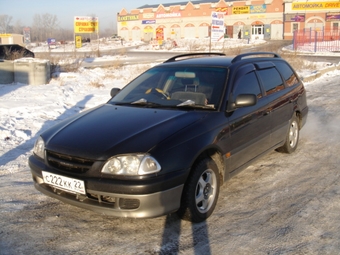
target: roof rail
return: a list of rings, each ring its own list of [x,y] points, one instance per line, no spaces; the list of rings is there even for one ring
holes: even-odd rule
[[[234,58],[233,59],[231,62],[232,63],[234,63],[243,59],[244,58],[250,57],[251,56],[268,55],[272,55],[274,59],[275,58],[281,58],[281,56],[276,53],[272,52],[248,52],[250,53],[246,53],[238,55]]]
[[[185,54],[177,55],[168,59],[169,60],[164,61],[164,63],[171,62],[173,62],[181,58],[197,57],[202,56],[227,56],[223,53],[213,52],[203,52],[199,53],[189,53]]]

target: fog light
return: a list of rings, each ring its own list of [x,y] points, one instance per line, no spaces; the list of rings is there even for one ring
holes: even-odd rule
[[[122,209],[137,209],[140,205],[140,201],[137,199],[132,199],[120,198],[119,201],[119,207]]]

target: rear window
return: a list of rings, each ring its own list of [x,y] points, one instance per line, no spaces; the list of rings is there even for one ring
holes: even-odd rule
[[[298,78],[293,71],[289,65],[283,62],[277,62],[275,64],[282,75],[288,87],[293,86],[299,83],[299,79]]]

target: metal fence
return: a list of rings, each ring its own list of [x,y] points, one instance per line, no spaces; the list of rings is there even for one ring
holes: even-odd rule
[[[340,52],[340,29],[334,30],[327,30],[325,29],[315,30],[311,28],[309,29],[298,30],[294,31],[293,42],[293,49],[299,51],[320,52]]]

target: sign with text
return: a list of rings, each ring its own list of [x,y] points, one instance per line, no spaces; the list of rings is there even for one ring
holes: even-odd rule
[[[211,41],[213,42],[217,42],[224,38],[225,31],[224,24],[224,14],[220,12],[212,12],[211,17],[212,17],[211,32]]]
[[[331,9],[335,9],[339,10],[340,8],[340,2],[309,2],[305,1],[307,2],[293,2],[292,5],[292,10],[314,10]]]
[[[74,32],[77,33],[98,33],[99,31],[99,24],[98,17],[82,16],[75,16],[74,19]]]
[[[76,48],[81,48],[82,46],[82,37],[80,36],[75,36],[75,44]]]
[[[118,22],[133,21],[139,20],[139,15],[126,15],[122,16],[118,16],[117,19],[118,17]]]
[[[236,14],[234,15],[241,14],[249,14],[250,12],[250,6],[235,6],[237,7],[233,7],[232,10],[232,14]]]

